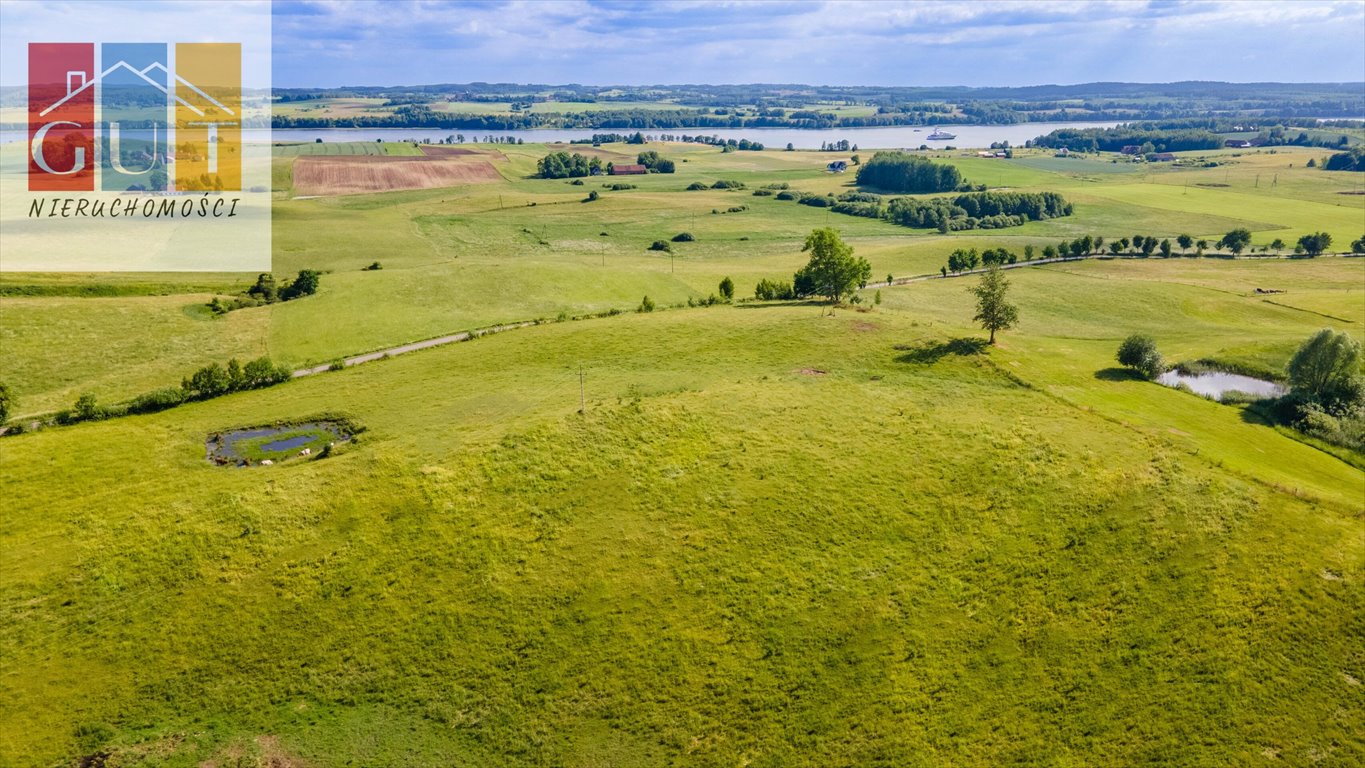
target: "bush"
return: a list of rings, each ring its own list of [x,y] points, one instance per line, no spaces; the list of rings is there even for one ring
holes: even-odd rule
[[[800,199],[801,195],[802,194],[788,190],[786,191],[777,192],[776,199],[785,201],[796,200]]]
[[[133,413],[152,413],[178,406],[185,401],[185,392],[179,388],[171,387],[157,390],[137,396],[128,404],[128,412]]]
[[[691,242],[695,241],[695,237],[689,232],[681,232],[672,238],[672,242]]]
[[[734,284],[731,277],[727,276],[720,282],[718,287],[722,298],[727,302],[733,300],[734,294]]]
[[[598,200],[600,196],[596,190],[591,190],[588,195],[582,202],[592,202]]]
[[[1147,379],[1154,379],[1164,371],[1164,362],[1156,347],[1154,340],[1149,336],[1141,334],[1133,334],[1123,341],[1117,352],[1117,359],[1120,364],[1134,369]]]
[[[711,189],[731,190],[729,189],[739,190],[744,189],[746,185],[742,182],[733,180],[719,180],[711,185]]]
[[[376,261],[364,268],[364,271],[378,271],[383,269],[382,264],[378,261]]]
[[[686,189],[688,191],[696,191],[705,190],[709,188],[705,183],[698,181],[699,182],[694,182],[688,185]]]
[[[296,278],[279,291],[279,301],[288,301],[316,293],[320,283],[321,272],[317,270],[304,269],[299,271]]]
[[[580,186],[584,185],[584,181],[580,178],[579,179],[575,179],[568,183],[572,184],[570,185]]]
[[[774,191],[769,189],[758,189],[753,191],[753,196],[758,196],[762,197],[774,195]]]
[[[638,312],[643,313],[653,312],[655,309],[655,303],[651,298],[645,295],[642,300],[642,301],[637,310]]]
[[[791,283],[780,281],[774,281],[762,278],[757,284],[755,290],[755,298],[762,301],[781,300],[791,300],[795,298]]]
[[[672,252],[671,246],[668,242],[661,240],[656,240],[649,246],[648,250],[655,251]]]

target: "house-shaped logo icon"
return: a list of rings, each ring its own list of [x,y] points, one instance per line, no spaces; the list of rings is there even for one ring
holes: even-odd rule
[[[241,45],[214,43],[104,43],[97,46],[92,43],[33,43],[29,45],[29,189],[35,191],[159,191],[234,190],[241,189]]]

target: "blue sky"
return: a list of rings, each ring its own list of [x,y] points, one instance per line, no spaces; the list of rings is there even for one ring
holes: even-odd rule
[[[1275,0],[1186,1],[1010,0],[1001,2],[958,0],[850,0],[801,2],[665,0],[635,3],[610,0],[492,0],[453,2],[431,0],[276,0],[273,13],[275,87],[402,85],[477,81],[593,84],[788,83],[843,85],[1018,85],[1104,81],[1160,82],[1177,80],[1278,81],[1365,81],[1365,1]]]

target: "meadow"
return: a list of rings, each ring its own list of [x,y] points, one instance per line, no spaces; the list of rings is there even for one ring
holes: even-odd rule
[[[1326,228],[1341,246],[1362,235],[1358,179],[1303,167],[1311,151],[1244,154],[1217,168],[1144,167],[1034,153],[1007,162],[941,154],[975,183],[1066,194],[1076,215],[1015,228],[939,235],[751,194],[772,182],[814,192],[847,191],[852,176],[824,173],[830,152],[735,152],[667,144],[677,174],[570,182],[529,178],[547,146],[502,146],[496,184],[293,200],[290,157],[276,160],[275,273],[326,269],[316,296],[215,317],[201,309],[208,296],[246,288],[254,275],[0,275],[4,377],[27,413],[69,405],[78,390],[113,400],[169,383],[208,361],[265,354],[297,366],[497,322],[544,318],[549,322],[148,415],[49,429],[0,440],[0,591],[7,630],[0,635],[0,764],[69,765],[96,755],[107,765],[373,765],[1350,765],[1365,761],[1364,465],[1265,423],[1252,411],[1136,379],[1116,369],[1114,349],[1129,332],[1151,333],[1170,362],[1210,359],[1279,376],[1298,342],[1325,325],[1365,338],[1365,259],[1125,259],[1059,263],[1008,272],[1022,322],[990,349],[973,321],[968,276],[865,291],[858,309],[760,301],[687,309],[729,275],[745,297],[759,278],[790,278],[809,230],[832,225],[872,264],[874,279],[934,273],[954,247],[1041,246],[1081,234],[1217,237],[1235,225],[1251,228],[1255,246]],[[367,429],[326,459],[233,470],[205,461],[204,437],[222,429],[343,414]],[[749,189],[686,191],[690,182],[738,179]],[[685,230],[697,238],[662,254],[645,248]],[[637,148],[607,145],[602,154],[628,163]],[[615,308],[620,316],[553,322]],[[647,293],[661,311],[632,312]]]

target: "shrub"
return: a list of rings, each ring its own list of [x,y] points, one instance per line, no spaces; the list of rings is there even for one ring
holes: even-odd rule
[[[718,287],[722,298],[727,302],[733,300],[734,294],[734,284],[731,277],[727,276],[720,282]]]
[[[169,387],[142,394],[134,398],[128,405],[128,412],[133,413],[152,413],[168,409],[182,404],[185,400],[185,392],[179,388]]]
[[[304,269],[299,271],[296,278],[279,291],[279,301],[288,301],[316,293],[320,283],[321,272],[317,270]]]
[[[773,196],[775,191],[768,189],[758,189],[753,191],[753,196],[761,196],[759,197]]]
[[[656,240],[649,246],[648,250],[655,251],[671,252],[671,246],[668,242],[661,240]]]
[[[98,420],[106,417],[106,410],[98,404],[95,395],[91,393],[83,393],[77,400],[72,410],[72,414],[75,420],[79,421]]]
[[[598,200],[600,196],[596,190],[591,190],[583,202],[592,202]]]
[[[642,300],[642,301],[637,310],[638,312],[643,313],[653,312],[655,308],[655,303],[651,298],[645,295]]]
[[[580,178],[579,179],[575,179],[568,183],[572,184],[570,185],[580,186],[584,185],[584,181]]]
[[[689,184],[686,188],[687,191],[694,191],[705,190],[709,187],[704,183],[699,181]]]
[[[364,268],[364,271],[378,271],[383,269],[382,264],[378,261],[376,261]]]
[[[1126,338],[1118,348],[1117,357],[1118,362],[1137,371],[1146,379],[1155,379],[1164,369],[1164,362],[1156,347],[1154,340],[1149,336],[1141,334],[1133,334]]]
[[[763,301],[778,300],[791,300],[795,298],[791,283],[780,281],[774,281],[762,278],[757,284],[755,290],[755,298]]]
[[[696,238],[689,232],[681,232],[672,238],[672,242],[693,242]]]
[[[744,189],[746,185],[742,182],[733,180],[719,180],[711,185],[711,189],[718,189],[727,190],[731,189],[738,190]]]
[[[800,193],[788,190],[785,190],[777,193],[776,199],[785,201],[796,200],[800,198]]]

